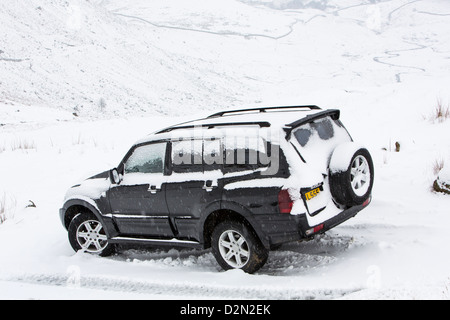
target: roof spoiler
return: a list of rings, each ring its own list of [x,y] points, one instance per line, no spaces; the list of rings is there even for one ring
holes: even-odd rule
[[[331,109],[323,111],[322,111],[312,115],[309,115],[301,119],[286,125],[283,129],[286,133],[286,138],[289,139],[292,131],[296,128],[303,125],[319,119],[324,118],[329,116],[330,117],[334,120],[338,120],[340,117],[340,110],[336,109]]]

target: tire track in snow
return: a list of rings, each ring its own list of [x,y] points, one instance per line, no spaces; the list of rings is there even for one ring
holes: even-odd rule
[[[300,243],[291,243],[285,244],[277,250],[270,252],[268,261],[261,270],[257,271],[257,275],[283,276],[292,275],[300,275],[315,269],[325,267],[339,260],[339,256],[350,247],[357,245],[354,238],[349,236],[326,234],[318,236],[313,240]],[[200,250],[183,249],[180,251],[175,249],[165,250],[144,250],[128,249],[109,259],[116,261],[130,263],[137,263],[148,266],[171,267],[180,267],[192,270],[197,270],[200,266],[204,271],[219,272],[221,269],[217,263],[210,249]]]
[[[326,267],[339,259],[335,256],[336,251],[342,250],[342,248],[332,248],[332,246],[323,246],[321,242],[303,247],[287,246],[286,249],[280,249],[276,251],[271,251],[267,262],[262,269],[258,271],[255,275],[268,275],[278,277],[282,277],[292,275],[301,275],[316,269]],[[220,273],[221,270],[211,252],[204,254],[199,254],[194,252],[183,254],[159,254],[153,255],[134,253],[125,253],[124,257],[114,258],[117,259],[126,259],[121,262],[140,264],[144,266],[153,267],[159,267],[182,268],[188,270],[198,270],[199,266],[204,271]],[[341,245],[348,248],[348,243]]]
[[[308,300],[337,299],[349,294],[365,289],[361,287],[356,287],[344,289],[332,288],[307,289],[283,287],[263,286],[256,287],[251,285],[247,286],[244,284],[239,286],[199,283],[183,283],[130,279],[120,277],[106,276],[81,276],[79,279],[79,286],[74,286],[69,283],[69,276],[60,274],[27,274],[25,275],[2,279],[4,281],[60,287],[66,287],[69,289],[89,289],[113,291],[126,293],[159,295],[193,299],[197,298],[206,297],[226,299],[257,299],[266,300],[270,299],[277,300]]]

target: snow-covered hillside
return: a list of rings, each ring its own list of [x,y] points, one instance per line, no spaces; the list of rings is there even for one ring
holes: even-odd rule
[[[236,100],[246,92],[239,90],[239,81],[227,75],[228,69],[210,58],[215,49],[210,49],[200,55],[190,50],[184,51],[183,35],[179,35],[169,41],[178,48],[173,52],[160,43],[170,37],[164,31],[137,24],[122,16],[110,11],[98,1],[3,1],[0,5],[0,53],[2,83],[0,101],[23,105],[48,106],[76,113],[80,116],[100,117],[107,115],[127,115],[146,112],[170,115],[178,113],[181,106],[196,110]],[[208,43],[208,39],[201,39],[203,46]]]
[[[447,75],[446,69],[435,61],[445,62],[449,34],[443,26],[448,19],[445,1],[373,1],[366,3],[358,0],[336,1],[238,1],[234,0],[156,1],[133,0],[119,1],[21,1],[3,1],[0,5],[0,67],[2,85],[0,93],[0,101],[21,106],[43,106],[61,109],[82,116],[129,115],[146,112],[170,115],[214,108],[282,101],[296,103],[308,101],[332,104],[341,103],[342,96],[365,89],[414,80],[428,87],[422,80]],[[433,95],[440,93],[433,82]]]
[[[450,299],[450,262],[447,245],[450,241],[450,196],[432,192],[436,163],[450,163],[450,119],[433,119],[432,114],[439,100],[444,107],[450,106],[450,3],[445,0],[343,0],[191,0],[73,0],[9,0],[0,2],[0,191],[0,254],[0,298],[242,298],[275,299],[332,298],[355,299],[403,298],[410,299]],[[270,254],[268,264],[256,274],[248,275],[238,271],[222,272],[209,252],[174,249],[128,250],[109,259],[73,253],[58,217],[58,211],[67,188],[90,175],[115,166],[133,142],[156,129],[228,108],[287,104],[317,104],[324,108],[341,108],[343,121],[355,140],[368,146],[374,158],[376,179],[372,204],[353,219],[310,242],[286,245]],[[400,143],[400,152],[395,152],[395,142]]]

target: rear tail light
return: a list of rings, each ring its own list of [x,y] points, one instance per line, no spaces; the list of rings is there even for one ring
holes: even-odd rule
[[[280,191],[278,195],[278,201],[279,209],[280,213],[291,213],[292,208],[293,206],[293,202],[291,198],[287,189],[284,189]]]

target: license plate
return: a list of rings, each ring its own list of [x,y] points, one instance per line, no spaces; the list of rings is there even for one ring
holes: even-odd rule
[[[305,192],[305,196],[306,200],[310,200],[317,196],[321,190],[320,191],[320,187],[317,188],[312,190],[306,193]]]

